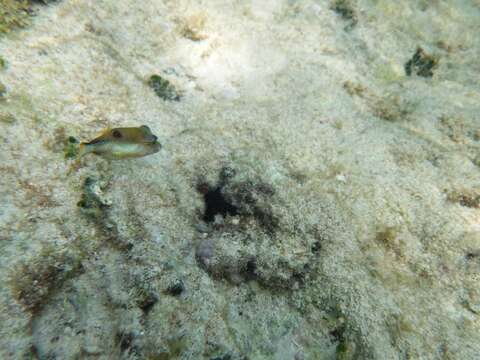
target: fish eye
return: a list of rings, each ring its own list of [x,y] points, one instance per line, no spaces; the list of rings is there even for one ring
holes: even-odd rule
[[[116,138],[121,138],[122,136],[121,132],[117,130],[113,130],[112,133],[113,137]]]

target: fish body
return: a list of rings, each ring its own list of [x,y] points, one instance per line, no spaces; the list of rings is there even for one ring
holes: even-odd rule
[[[95,154],[110,160],[117,160],[141,157],[158,152],[161,148],[161,144],[157,141],[157,137],[153,134],[148,126],[144,125],[139,127],[134,127],[114,128],[105,130],[101,135],[89,142],[81,142],[79,152],[80,157],[90,153]]]

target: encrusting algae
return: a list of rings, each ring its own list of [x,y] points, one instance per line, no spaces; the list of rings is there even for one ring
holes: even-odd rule
[[[158,137],[153,134],[148,126],[144,125],[138,127],[134,127],[114,128],[105,130],[101,135],[89,142],[81,142],[79,149],[79,158],[89,153],[93,153],[106,159],[113,160],[127,159],[141,157],[156,153],[161,149],[161,144],[157,141]]]

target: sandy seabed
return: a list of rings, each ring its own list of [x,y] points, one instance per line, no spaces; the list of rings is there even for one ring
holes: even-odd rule
[[[0,76],[5,91],[0,101],[0,254],[0,359],[7,359],[442,359],[480,359],[480,1],[403,1],[369,0],[347,1],[279,0],[255,1],[67,0],[38,6],[31,25],[0,38],[0,56],[7,63]],[[137,126],[148,125],[164,146],[159,153],[135,160],[109,161],[90,154],[75,163],[76,140],[88,140],[107,127]]]

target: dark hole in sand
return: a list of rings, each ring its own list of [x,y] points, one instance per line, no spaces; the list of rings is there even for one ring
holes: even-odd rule
[[[228,215],[234,216],[238,214],[238,210],[237,207],[227,201],[222,194],[221,187],[217,187],[211,188],[205,191],[199,191],[203,193],[205,204],[205,211],[202,219],[206,222],[213,222],[216,215],[220,215],[224,217]]]

